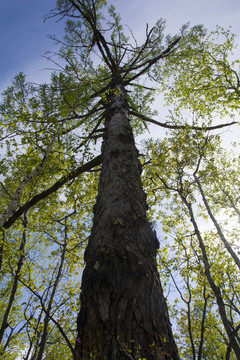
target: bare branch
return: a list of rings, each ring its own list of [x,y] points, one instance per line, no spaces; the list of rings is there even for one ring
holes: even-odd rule
[[[142,120],[149,122],[164,128],[171,129],[180,129],[199,130],[214,130],[233,125],[237,124],[236,120],[230,123],[221,124],[213,126],[201,126],[181,125],[172,125],[166,122],[164,123],[157,121],[146,116],[142,114],[136,112],[130,109],[129,114],[139,118]]]
[[[175,46],[181,39],[181,37],[178,37],[175,41],[170,44],[167,49],[162,52],[156,57],[152,59],[138,65],[129,69],[132,71],[143,68],[142,70],[130,78],[125,81],[124,80],[124,85],[128,85],[132,81],[139,77],[143,74],[147,72],[151,67],[153,65],[159,60],[164,58],[170,54],[173,50]]]

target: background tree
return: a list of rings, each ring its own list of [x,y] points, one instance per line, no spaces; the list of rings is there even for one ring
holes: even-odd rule
[[[223,174],[227,177],[226,186],[231,178],[230,174],[237,174],[239,156],[231,158],[220,146],[220,141],[219,137],[196,133],[192,141],[190,139],[191,134],[186,131],[179,132],[162,142],[148,144],[148,149],[152,149],[151,158],[148,162],[147,181],[151,183],[150,187],[153,200],[161,198],[160,216],[163,221],[163,228],[173,239],[170,243],[171,249],[166,256],[167,246],[162,250],[165,256],[160,257],[160,266],[167,271],[179,295],[176,304],[173,308],[173,313],[181,315],[179,323],[181,340],[184,332],[190,342],[188,347],[184,341],[181,347],[184,356],[190,353],[193,359],[203,359],[206,347],[208,358],[229,358],[232,349],[238,359],[239,338],[238,334],[239,328],[238,320],[239,308],[238,282],[235,276],[238,272],[239,252],[238,240],[236,233],[238,226],[238,215],[227,203],[219,205],[218,200],[221,192],[220,179]],[[216,345],[220,353],[215,351],[214,341],[219,341],[219,336],[215,332],[220,334],[220,344]],[[226,171],[225,163],[229,164]],[[234,228],[229,224],[234,223]],[[209,330],[212,330],[209,338]],[[216,314],[216,304],[218,309]],[[210,347],[212,351],[210,356]],[[224,222],[221,217],[225,218]]]

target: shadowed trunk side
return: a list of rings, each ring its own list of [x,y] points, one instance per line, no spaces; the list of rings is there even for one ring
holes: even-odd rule
[[[156,255],[159,244],[156,235],[146,217],[147,204],[140,177],[141,167],[128,116],[128,107],[125,90],[121,85],[115,85],[109,92],[107,99],[106,124],[106,131],[102,149],[103,162],[99,184],[99,190],[94,212],[93,228],[85,254],[86,266],[83,274],[81,300],[81,308],[78,319],[78,336],[76,346],[79,360],[87,360],[93,358],[98,360],[127,359],[147,358],[148,360],[179,359],[177,349],[173,339],[167,307],[161,286],[156,261]]]

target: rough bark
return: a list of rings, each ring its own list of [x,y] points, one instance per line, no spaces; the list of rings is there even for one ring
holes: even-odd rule
[[[92,231],[85,254],[86,265],[82,280],[81,307],[78,319],[78,337],[76,343],[78,359],[85,360],[91,359],[104,360],[146,359],[151,360],[178,360],[179,356],[173,337],[166,304],[159,278],[156,261],[156,255],[159,244],[156,235],[146,217],[147,204],[140,177],[141,168],[128,116],[128,107],[125,90],[122,86],[114,85],[109,93],[106,115],[106,129],[102,149],[102,168],[99,183],[99,191],[94,211],[94,218]]]

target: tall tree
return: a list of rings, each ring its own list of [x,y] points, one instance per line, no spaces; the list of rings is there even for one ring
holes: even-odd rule
[[[55,358],[61,353],[62,358],[68,358],[70,353],[79,359],[179,359],[178,353],[172,335],[168,313],[159,278],[156,261],[158,241],[146,214],[147,206],[140,177],[141,167],[133,135],[141,133],[147,128],[147,122],[171,129],[201,129],[203,119],[192,126],[180,124],[176,121],[161,123],[154,120],[150,105],[154,97],[155,91],[146,80],[161,78],[162,63],[172,66],[171,58],[181,70],[181,59],[191,57],[192,45],[203,51],[196,41],[197,35],[205,35],[202,28],[196,28],[186,37],[163,37],[164,22],[159,20],[153,29],[146,28],[146,41],[140,46],[134,37],[129,40],[124,33],[120,20],[113,7],[109,7],[109,17],[106,21],[106,0],[58,0],[56,11],[50,14],[67,18],[66,33],[59,55],[68,65],[61,63],[60,73],[53,74],[50,85],[35,86],[27,84],[22,74],[15,78],[13,85],[4,93],[4,99],[1,109],[1,140],[6,156],[0,163],[0,168],[5,175],[1,178],[1,228],[0,261],[3,276],[15,275],[11,263],[17,265],[12,249],[17,253],[21,243],[20,232],[22,214],[28,214],[28,240],[20,275],[16,276],[19,291],[21,284],[28,299],[21,317],[21,329],[12,315],[14,307],[9,310],[10,328],[4,331],[3,352],[25,328],[25,339],[28,338],[29,348],[26,352],[26,358],[43,357]],[[72,298],[77,293],[71,284],[78,283],[80,270],[70,274],[79,259],[77,254],[87,236],[91,217],[92,197],[96,191],[100,163],[102,165],[97,203],[94,209],[94,221],[88,247],[85,254],[86,266],[82,279],[81,310],[78,319],[78,333],[75,350],[72,342],[74,329],[72,325],[75,309]],[[75,215],[66,226],[77,234],[60,243],[61,223],[74,210]],[[197,351],[192,330],[190,332],[193,352],[201,357],[203,334]],[[227,124],[211,126],[204,121],[205,129],[221,128]],[[20,290],[12,300],[19,309]],[[98,139],[104,138],[101,154],[93,158],[99,152]],[[7,287],[12,284],[8,281],[3,289],[6,298]],[[12,232],[16,235],[17,242],[10,241]],[[31,274],[41,271],[41,278],[36,278]],[[26,350],[27,345],[23,340],[21,348]],[[188,302],[188,313],[190,318],[191,306]],[[41,261],[35,263],[36,253]],[[7,308],[3,302],[1,307],[5,312]],[[50,269],[52,282],[48,282]],[[59,344],[58,349],[53,349],[55,343]],[[41,242],[46,253],[41,252]],[[184,147],[185,143],[180,141],[179,145]],[[58,330],[63,341],[59,340]],[[185,153],[187,161],[190,154]],[[70,348],[63,352],[66,345]],[[143,85],[138,81],[142,77]],[[20,250],[19,259],[23,256]]]
[[[235,233],[239,231],[238,214],[238,195],[234,193],[238,187],[239,156],[231,156],[221,149],[219,137],[201,132],[192,133],[184,130],[161,142],[152,143],[148,148],[153,152],[148,176],[155,185],[151,191],[155,198],[161,201],[161,217],[165,232],[173,235],[174,241],[168,244],[171,254],[165,260],[163,255],[161,262],[170,274],[175,287],[180,295],[180,299],[183,305],[180,311],[174,310],[179,320],[181,335],[186,334],[190,346],[184,341],[181,347],[182,354],[192,353],[192,359],[200,359],[208,348],[208,358],[219,358],[221,352],[227,358],[239,359],[239,287],[236,275],[239,271],[238,244]],[[220,353],[210,350],[211,344],[219,342]],[[167,212],[163,210],[164,202],[167,207]],[[221,221],[224,213],[226,221]],[[208,327],[212,333],[210,339]],[[216,333],[222,334],[219,338]]]
[[[180,38],[175,38],[164,50],[161,43],[163,27],[161,22],[148,32],[146,41],[142,46],[134,48],[127,44],[127,40],[122,32],[118,17],[110,7],[112,19],[110,40],[102,30],[99,9],[104,1],[70,1],[58,1],[59,9],[62,15],[79,18],[80,22],[78,29],[83,24],[91,36],[91,41],[88,45],[89,51],[95,43],[103,62],[104,70],[101,75],[106,84],[100,88],[98,80],[95,96],[101,95],[102,99],[104,124],[104,139],[102,147],[102,167],[99,183],[97,200],[94,210],[93,228],[85,254],[86,264],[82,278],[81,307],[78,319],[78,335],[76,343],[78,359],[137,359],[141,358],[152,359],[179,359],[178,352],[173,337],[166,303],[160,282],[157,268],[156,255],[159,244],[154,231],[147,218],[147,204],[140,177],[141,168],[130,122],[129,112],[131,100],[126,88],[134,83],[141,75],[146,74],[151,67],[165,57],[170,55]],[[75,24],[71,23],[75,38],[79,34]],[[78,44],[80,49],[87,44]]]

